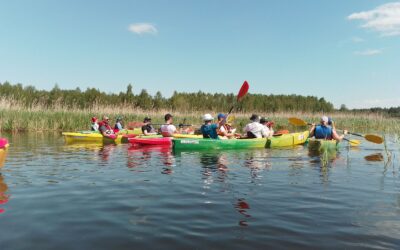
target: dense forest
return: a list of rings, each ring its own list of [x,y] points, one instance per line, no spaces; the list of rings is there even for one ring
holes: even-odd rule
[[[159,91],[153,97],[144,89],[137,94],[133,93],[133,88],[130,83],[127,87],[126,92],[114,93],[106,93],[94,88],[89,88],[83,91],[78,88],[71,90],[62,90],[56,85],[51,91],[39,90],[32,86],[24,86],[20,84],[11,84],[8,82],[0,83],[0,98],[13,101],[26,108],[31,108],[38,105],[50,109],[54,107],[89,109],[96,105],[102,106],[123,105],[130,107],[146,110],[196,111],[216,111],[228,109],[236,101],[236,94],[226,94],[218,93],[212,94],[199,91],[195,93],[180,93],[175,91],[170,98],[163,97]],[[333,105],[322,98],[318,98],[313,96],[287,95],[274,95],[254,94],[248,93],[238,106],[238,110],[245,112],[275,112],[288,111],[329,112],[334,109]]]

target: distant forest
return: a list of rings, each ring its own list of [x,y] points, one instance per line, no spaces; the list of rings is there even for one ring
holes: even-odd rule
[[[137,94],[134,93],[132,85],[127,85],[126,92],[114,93],[106,93],[94,88],[89,88],[84,91],[78,88],[71,90],[65,90],[61,89],[56,85],[51,91],[39,90],[32,86],[24,86],[21,84],[11,84],[8,82],[0,83],[0,99],[13,101],[26,108],[32,108],[39,105],[49,109],[56,107],[83,109],[90,109],[96,106],[124,106],[146,110],[196,111],[213,111],[228,110],[236,99],[236,94],[227,94],[217,93],[213,94],[200,91],[194,93],[174,92],[172,96],[168,98],[162,96],[161,92],[157,92],[154,96],[149,94],[144,88]],[[238,105],[238,110],[244,112],[283,112],[287,111],[316,112],[330,112],[334,111],[334,105],[323,98],[318,98],[314,96],[286,95],[275,95],[253,94],[249,93]],[[387,113],[393,116],[400,116],[400,107],[397,108],[385,109],[378,108],[365,110],[356,110],[363,112],[376,112]],[[340,109],[342,111],[349,111],[344,104]]]

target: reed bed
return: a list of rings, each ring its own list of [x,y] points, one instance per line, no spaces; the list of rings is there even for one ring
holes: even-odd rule
[[[164,122],[163,118],[166,113],[172,113],[176,124],[182,123],[200,126],[202,122],[201,117],[205,111],[188,111],[184,112],[164,110],[143,110],[127,106],[96,106],[90,109],[65,108],[60,105],[49,109],[40,106],[36,106],[28,109],[15,103],[5,102],[0,99],[0,131],[12,132],[33,131],[70,131],[85,130],[89,128],[91,117],[95,116],[100,118],[104,115],[109,116],[113,121],[118,117],[122,117],[125,123],[143,121],[144,116],[151,116],[154,124],[160,124]],[[332,117],[338,129],[347,129],[350,131],[363,133],[394,134],[400,134],[400,126],[398,118],[392,118],[376,113],[335,112],[327,115]],[[271,113],[267,112],[259,115],[266,117],[270,120],[274,121],[276,130],[280,129],[299,130],[306,129],[306,127],[294,127],[288,123],[288,117],[297,117],[311,123],[317,123],[323,114],[321,113],[305,113],[293,112]],[[243,128],[249,121],[250,113],[232,113],[236,117],[234,125],[239,129]],[[211,114],[215,116],[218,114]]]

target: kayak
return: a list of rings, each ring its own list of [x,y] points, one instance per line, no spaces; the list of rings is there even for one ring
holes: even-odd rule
[[[173,150],[206,150],[233,149],[256,148],[264,148],[266,144],[267,140],[266,138],[246,139],[228,139],[224,140],[220,139],[207,139],[185,138],[172,138]]]
[[[309,131],[303,131],[303,132],[284,134],[282,134],[278,136],[274,136],[268,139],[266,146],[268,148],[274,148],[289,147],[297,145],[300,145],[305,143],[309,135]]]
[[[339,144],[340,143],[335,140],[327,140],[321,139],[309,138],[308,141],[308,147],[310,151],[316,152],[335,151],[338,149]]]
[[[129,130],[125,129],[121,130],[115,134],[119,134],[123,135],[130,134],[128,135],[133,134],[138,135],[142,134],[142,130],[139,128],[134,128],[133,130]],[[84,130],[82,131],[77,131],[77,133],[88,134],[95,133],[99,133],[98,131]]]
[[[187,134],[173,134],[173,137],[176,138],[193,138],[202,139],[203,137],[203,135]]]
[[[173,139],[170,137],[156,137],[150,138],[140,137],[136,137],[134,138],[130,138],[128,139],[131,144],[146,145],[170,145],[172,144],[171,140]]]
[[[8,142],[8,140],[4,138],[0,138],[0,166],[1,168],[4,164],[6,157],[9,145]]]
[[[105,137],[98,132],[85,133],[75,132],[64,132],[61,134],[65,137],[64,138],[67,143],[73,143],[78,142],[80,143],[84,142],[88,142],[93,143],[91,142],[104,143],[116,143],[127,142],[127,139],[131,137],[135,137],[137,135],[133,134],[129,134],[125,135],[120,134],[116,135],[116,138],[114,139],[107,137]]]

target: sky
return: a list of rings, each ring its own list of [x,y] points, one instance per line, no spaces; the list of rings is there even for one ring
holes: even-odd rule
[[[94,87],[107,92],[125,91],[128,84],[132,84],[136,95],[144,88],[152,95],[159,91],[168,98],[175,90],[179,92],[209,92],[236,93],[245,79],[250,83],[249,93],[272,94],[292,94],[323,97],[338,107],[343,103],[349,108],[359,108],[400,106],[400,1],[358,0],[313,1],[309,0],[254,0],[250,1],[240,0],[173,0],[114,1],[96,0],[79,1],[75,0],[25,0],[0,0],[0,82],[21,83],[25,86],[32,85],[39,89],[51,89],[57,84],[60,88],[69,89]]]

